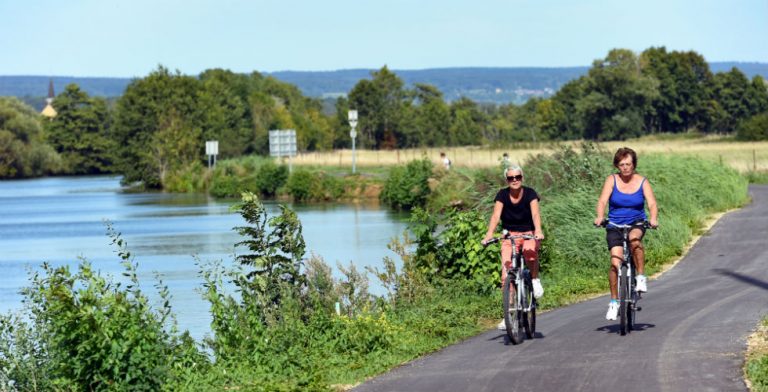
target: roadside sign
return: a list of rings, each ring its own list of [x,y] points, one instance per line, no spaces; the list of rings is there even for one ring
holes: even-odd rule
[[[206,141],[206,155],[218,155],[218,141]]]
[[[289,129],[285,130],[269,130],[269,143],[270,155],[274,157],[291,157],[297,155],[296,138],[296,131],[293,129]]]

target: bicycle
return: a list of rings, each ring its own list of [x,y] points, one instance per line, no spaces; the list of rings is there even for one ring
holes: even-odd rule
[[[641,293],[635,290],[636,280],[634,260],[629,249],[629,232],[634,228],[656,229],[646,221],[639,222],[631,225],[623,225],[615,224],[607,220],[603,220],[597,227],[612,228],[618,229],[622,233],[623,253],[623,257],[618,274],[617,286],[619,301],[620,335],[624,336],[633,330],[636,319],[636,312],[641,311],[642,307],[638,306],[638,302],[642,297]]]
[[[486,246],[504,240],[511,240],[513,245],[511,264],[502,287],[503,303],[503,310],[507,340],[515,345],[522,342],[522,331],[528,339],[532,339],[535,333],[536,325],[536,312],[537,302],[533,294],[532,277],[523,260],[521,248],[522,244],[515,244],[515,240],[519,239],[524,240],[537,239],[532,235],[512,235],[505,229],[500,237],[493,238],[482,245]]]

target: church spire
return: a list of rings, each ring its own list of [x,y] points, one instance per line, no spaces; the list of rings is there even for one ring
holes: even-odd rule
[[[50,100],[49,104],[55,97],[53,83],[52,79],[49,80],[48,95],[48,99]]]
[[[51,118],[55,117],[57,113],[53,107],[52,103],[55,97],[53,83],[52,78],[49,81],[48,93],[48,97],[46,99],[46,103],[47,103],[46,107],[42,110],[41,114],[46,117]]]

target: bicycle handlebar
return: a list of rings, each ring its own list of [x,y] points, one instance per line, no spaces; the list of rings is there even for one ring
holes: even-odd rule
[[[637,227],[642,227],[647,229],[651,229],[655,230],[658,226],[655,227],[651,225],[649,221],[645,220],[629,225],[621,224],[623,225],[612,223],[608,219],[604,219],[599,225],[594,225],[595,228],[604,228],[611,227],[621,229],[629,229]]]
[[[513,235],[508,233],[505,229],[501,237],[495,237],[486,242],[481,242],[484,247],[486,247],[494,243],[507,239],[513,240],[516,239],[522,239],[527,240],[534,239],[538,239],[536,236],[528,234]]]

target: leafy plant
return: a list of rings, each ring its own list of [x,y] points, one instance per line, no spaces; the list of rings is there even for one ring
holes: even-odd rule
[[[177,336],[169,301],[169,291],[160,281],[157,286],[163,305],[158,309],[152,308],[139,286],[137,267],[119,234],[109,226],[108,232],[118,250],[127,284],[113,282],[94,271],[87,261],[81,262],[76,273],[72,274],[67,267],[54,267],[44,262],[41,273],[33,274],[31,286],[22,290],[29,322],[6,317],[0,323],[0,335],[13,335],[14,339],[0,346],[3,351],[1,357],[13,364],[8,369],[17,389],[106,390],[159,390],[170,380],[175,379],[173,368],[175,363],[205,362],[205,358],[197,351],[195,343],[190,338]],[[26,376],[18,373],[25,370],[30,372]],[[22,327],[21,331],[14,331],[13,327]],[[165,329],[170,322],[170,330]]]
[[[380,196],[381,200],[391,205],[396,208],[407,209],[424,206],[430,191],[428,184],[428,179],[432,175],[433,163],[425,158],[420,160],[415,160],[410,162],[404,166],[397,166],[393,167],[384,185],[384,187]]]
[[[240,287],[259,297],[259,305],[266,319],[279,319],[279,310],[281,303],[286,297],[297,298],[306,284],[306,278],[301,272],[302,260],[305,250],[305,243],[303,238],[301,224],[294,212],[281,204],[281,214],[268,219],[266,209],[255,194],[245,192],[240,205],[240,213],[249,225],[234,228],[238,233],[246,239],[236,244],[238,246],[246,246],[250,252],[237,256],[236,261],[250,268],[244,276],[235,282]]]

